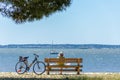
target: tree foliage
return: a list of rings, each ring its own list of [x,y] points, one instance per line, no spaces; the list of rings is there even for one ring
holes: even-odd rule
[[[3,16],[6,16],[11,18],[17,23],[22,23],[27,21],[31,21],[38,20],[42,19],[44,16],[47,17],[51,14],[57,11],[62,11],[66,9],[66,7],[67,7],[71,4],[71,0],[0,0],[0,11]]]

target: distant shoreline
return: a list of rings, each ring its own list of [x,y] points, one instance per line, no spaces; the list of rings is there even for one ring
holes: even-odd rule
[[[54,48],[55,49],[90,49],[94,48],[98,49],[107,48],[113,49],[118,48],[120,48],[120,45],[111,45],[97,44],[52,44],[54,45],[50,44],[10,44],[6,45],[0,45],[0,48],[35,48],[48,49]]]

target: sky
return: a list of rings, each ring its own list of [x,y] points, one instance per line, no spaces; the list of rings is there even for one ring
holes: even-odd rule
[[[53,14],[46,18],[46,17],[38,21],[30,22],[31,23],[16,24],[12,19],[4,17],[0,15],[0,44],[6,45],[7,44],[51,44],[53,40],[54,45],[55,44],[105,44],[116,45],[120,45],[120,0],[72,0],[72,2],[71,6],[66,9],[67,10],[61,12],[57,12]]]

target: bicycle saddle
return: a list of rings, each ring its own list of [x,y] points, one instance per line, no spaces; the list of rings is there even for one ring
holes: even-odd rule
[[[30,57],[28,56],[26,57],[24,57],[24,59],[28,59]]]

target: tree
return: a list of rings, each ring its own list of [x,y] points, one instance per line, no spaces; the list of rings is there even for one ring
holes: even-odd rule
[[[71,2],[71,0],[0,0],[0,11],[3,16],[9,17],[13,19],[16,23],[22,23],[27,21],[32,22],[30,21],[38,20],[42,19],[44,16],[47,17],[53,13],[58,11],[62,11],[66,9],[66,7],[70,6]]]

